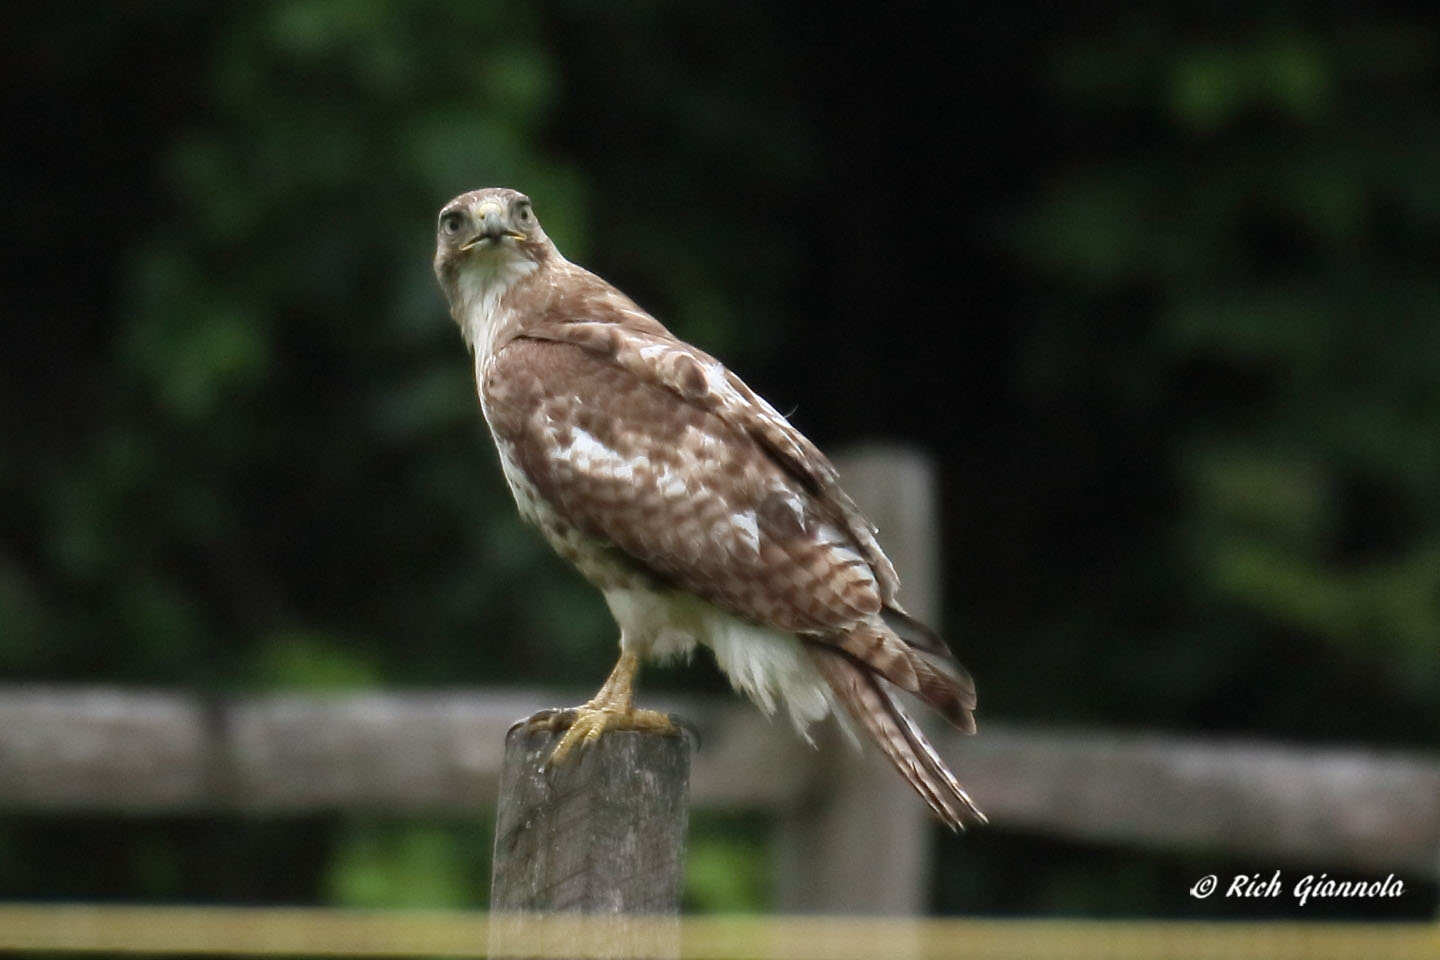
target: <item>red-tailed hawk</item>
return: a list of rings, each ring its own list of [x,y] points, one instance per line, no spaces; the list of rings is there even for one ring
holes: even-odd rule
[[[545,234],[527,197],[511,189],[489,188],[460,195],[439,212],[435,271],[474,360],[480,403],[520,512],[542,530],[548,542],[602,592],[620,630],[618,664],[594,700],[561,716],[570,726],[552,754],[552,763],[611,728],[670,729],[668,717],[634,708],[632,684],[641,659],[683,655],[702,643],[732,681],[768,714],[784,703],[801,734],[837,706],[862,727],[941,819],[954,828],[985,819],[897,700],[894,688],[911,692],[967,733],[974,730],[975,689],[972,680],[937,635],[907,615],[896,599],[900,583],[869,522],[841,488],[833,465],[777,411],[713,357],[686,343],[606,281],[565,259]]]

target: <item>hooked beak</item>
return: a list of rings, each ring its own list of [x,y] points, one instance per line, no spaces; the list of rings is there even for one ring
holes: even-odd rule
[[[476,218],[478,222],[478,231],[472,239],[461,246],[461,250],[469,250],[478,246],[482,246],[488,242],[497,245],[506,237],[517,240],[523,239],[525,235],[507,226],[500,205],[488,202],[476,211]]]

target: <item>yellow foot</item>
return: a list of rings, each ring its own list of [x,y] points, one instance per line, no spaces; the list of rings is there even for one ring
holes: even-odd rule
[[[571,709],[541,711],[523,722],[530,728],[565,732],[550,754],[545,767],[562,765],[577,746],[583,749],[594,743],[608,730],[629,730],[658,733],[666,735],[680,735],[682,731],[667,714],[652,710],[620,709],[593,702]]]

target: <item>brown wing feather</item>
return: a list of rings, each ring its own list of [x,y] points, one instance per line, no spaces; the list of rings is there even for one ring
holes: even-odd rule
[[[877,617],[882,607],[875,571],[844,529],[817,508],[813,497],[770,458],[755,440],[703,406],[681,401],[667,386],[635,376],[628,367],[571,344],[520,337],[501,349],[489,367],[484,385],[492,430],[508,447],[540,494],[586,535],[613,546],[661,583],[689,591],[747,620],[796,633],[828,635]]]
[[[805,491],[816,509],[844,528],[873,570],[883,604],[893,604],[899,589],[899,578],[875,537],[876,529],[840,485],[838,473],[829,459],[775,409],[714,357],[678,339],[626,299],[616,309],[620,322],[569,322],[530,327],[526,336],[577,345],[624,368],[640,380],[661,386],[689,404],[714,414],[737,433],[746,436]]]

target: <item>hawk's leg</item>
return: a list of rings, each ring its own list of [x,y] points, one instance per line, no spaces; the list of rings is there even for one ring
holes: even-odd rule
[[[678,735],[681,731],[666,714],[651,710],[637,710],[634,706],[633,683],[640,664],[635,653],[623,651],[616,665],[598,693],[587,704],[568,710],[542,712],[529,719],[528,724],[566,731],[547,761],[547,766],[563,763],[576,746],[585,747],[595,742],[606,730],[633,730]]]

